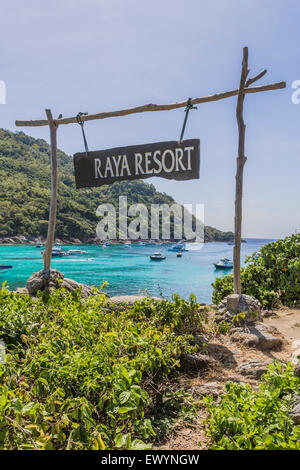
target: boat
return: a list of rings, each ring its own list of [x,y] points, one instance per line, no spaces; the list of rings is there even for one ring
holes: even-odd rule
[[[179,257],[177,258],[182,257],[182,252],[180,251],[176,253],[178,254],[175,256]]]
[[[65,253],[68,255],[74,255],[87,254],[88,252],[84,250],[74,249],[70,249]]]
[[[146,243],[142,241],[137,244],[140,246],[145,246],[146,244]]]
[[[227,258],[222,258],[218,263],[214,263],[215,268],[218,269],[231,269],[233,268],[233,264],[231,260]]]
[[[60,246],[56,245],[54,247],[53,245],[52,252],[52,257],[61,257],[67,254],[61,250],[63,249]],[[40,253],[44,254],[45,250],[44,250]]]
[[[165,255],[164,257],[160,252],[154,252],[154,254],[152,255],[150,255],[150,259],[154,261],[161,261],[166,259]]]
[[[127,243],[122,246],[125,248],[131,248],[131,244],[130,244]]]
[[[154,241],[154,240],[150,240],[145,244],[148,246],[154,246],[158,244]]]
[[[0,265],[0,274],[5,273],[14,267],[10,265]]]
[[[169,248],[168,247],[168,251],[177,252],[185,252],[189,251],[185,248],[185,246],[184,242],[179,242],[173,245]]]
[[[38,241],[36,244],[36,248],[42,248],[43,246],[44,245],[40,242],[42,241]]]
[[[111,246],[111,243],[107,241],[104,243],[104,246]]]
[[[228,245],[234,246],[232,245],[234,245],[234,241],[230,241],[229,243],[228,241]]]

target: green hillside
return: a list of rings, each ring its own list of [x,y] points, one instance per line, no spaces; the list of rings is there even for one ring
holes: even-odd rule
[[[50,145],[42,139],[35,139],[21,132],[15,133],[6,130],[0,129],[0,237],[7,237],[17,235],[46,236],[49,210],[50,190]],[[103,203],[111,203],[118,207],[118,199],[120,195],[126,195],[128,199],[128,205],[139,202],[148,206],[152,203],[160,204],[165,203],[169,204],[175,201],[166,194],[157,192],[154,186],[141,181],[122,182],[99,188],[75,190],[72,158],[59,150],[58,156],[59,166],[59,187],[56,236],[63,239],[74,237],[84,241],[95,236],[96,226],[99,220],[96,216],[96,208]],[[225,233],[210,227],[205,227],[205,241],[224,241],[232,239],[233,235],[230,231]]]

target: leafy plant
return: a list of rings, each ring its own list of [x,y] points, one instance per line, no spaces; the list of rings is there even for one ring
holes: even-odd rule
[[[213,402],[212,398],[208,396],[203,399],[209,411],[208,426],[208,434],[211,439],[211,448],[219,450],[262,450],[289,449],[300,450],[300,426],[294,425],[292,420],[288,413],[290,409],[293,395],[300,392],[300,379],[293,374],[293,367],[289,364],[275,363],[269,366],[266,374],[262,377],[259,392],[254,392],[249,385],[243,385],[231,382],[226,383],[226,392],[222,397],[219,405]]]
[[[269,244],[262,247],[260,257],[255,253],[246,260],[247,266],[241,270],[241,274],[242,292],[255,297],[261,302],[264,307],[273,308],[277,306],[281,303],[288,306],[294,306],[299,305],[300,300],[300,233]],[[233,293],[233,274],[221,278],[217,278],[213,285],[214,289],[213,296],[213,302],[218,303],[227,295]]]
[[[37,300],[9,291],[3,286],[0,290],[0,337],[6,344],[6,362],[0,365],[0,449],[135,449],[150,448],[155,433],[151,419],[156,401],[153,390],[178,368],[180,353],[196,351],[198,346],[190,346],[191,332],[199,330],[204,318],[193,295],[188,302],[175,295],[173,301],[156,302],[147,297],[133,306],[112,304],[102,293],[83,300],[78,292],[68,293],[62,289],[46,294],[39,294]],[[174,417],[179,411],[174,404]]]

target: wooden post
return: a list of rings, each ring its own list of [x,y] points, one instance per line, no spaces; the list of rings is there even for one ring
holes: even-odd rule
[[[249,72],[248,67],[248,49],[246,46],[243,50],[243,57],[241,77],[237,103],[236,114],[239,135],[237,163],[236,182],[235,209],[235,234],[234,257],[234,293],[241,295],[241,289],[240,264],[241,240],[242,218],[242,207],[243,185],[243,176],[244,166],[246,162],[245,151],[245,126],[243,118],[243,108],[247,76]]]
[[[52,250],[54,242],[54,238],[56,221],[57,199],[58,179],[57,151],[57,130],[58,126],[53,120],[51,110],[46,109],[46,113],[50,129],[51,153],[51,195],[50,206],[49,219],[47,239],[46,246],[44,254],[44,271],[50,270],[51,264]]]

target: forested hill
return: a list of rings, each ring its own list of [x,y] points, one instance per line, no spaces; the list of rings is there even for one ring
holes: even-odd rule
[[[6,237],[17,235],[45,236],[47,232],[50,194],[50,145],[42,139],[35,139],[21,132],[15,133],[6,130],[0,129],[0,237]],[[59,150],[58,154],[59,168],[59,187],[56,236],[63,239],[74,237],[84,241],[95,236],[96,226],[99,220],[96,216],[96,208],[103,203],[111,203],[118,207],[118,199],[120,195],[126,195],[128,199],[128,205],[139,202],[148,206],[152,203],[160,204],[164,203],[169,204],[175,201],[166,194],[157,192],[154,186],[141,181],[121,182],[99,188],[75,190],[72,158]],[[225,241],[234,237],[231,232],[222,232],[211,227],[205,227],[205,241]]]

